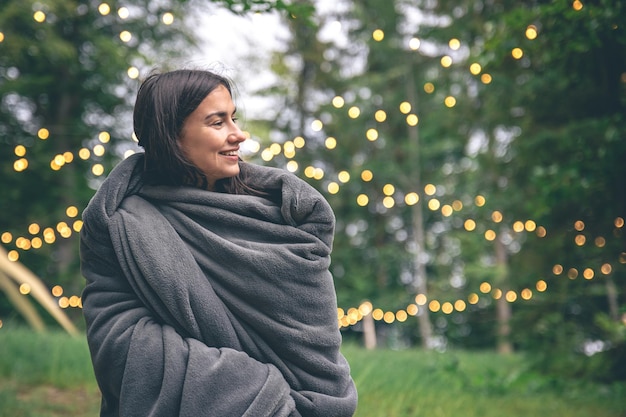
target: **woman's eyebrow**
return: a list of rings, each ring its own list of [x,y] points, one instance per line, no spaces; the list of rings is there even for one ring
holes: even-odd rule
[[[212,112],[206,115],[204,119],[205,121],[215,116],[217,116],[221,118],[227,117],[228,113],[225,111],[215,111],[217,112]],[[236,107],[232,113],[232,115],[235,115],[237,111]]]

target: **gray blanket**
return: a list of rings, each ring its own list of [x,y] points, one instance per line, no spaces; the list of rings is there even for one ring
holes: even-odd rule
[[[241,163],[241,169],[255,187],[275,196],[272,200],[259,197],[209,192],[193,188],[144,185],[141,179],[142,153],[121,162],[111,173],[83,213],[84,226],[81,232],[81,265],[87,283],[82,300],[94,370],[103,395],[101,416],[238,416],[313,416],[336,417],[353,415],[357,396],[347,363],[339,351],[341,337],[338,330],[335,292],[329,266],[335,219],[325,199],[305,182],[282,170]]]

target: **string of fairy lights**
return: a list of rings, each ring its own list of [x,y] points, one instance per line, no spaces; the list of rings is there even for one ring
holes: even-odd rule
[[[339,327],[347,327],[357,324],[370,313],[375,320],[387,323],[404,322],[411,316],[417,316],[421,308],[436,313],[450,314],[465,311],[469,306],[478,304],[482,298],[505,299],[510,303],[531,300],[536,292],[543,293],[549,288],[545,279],[538,279],[533,288],[503,291],[485,280],[476,291],[470,293],[465,299],[443,300],[429,297],[425,294],[417,294],[406,307],[393,311],[381,309],[366,301],[356,307],[338,308]],[[0,234],[0,243],[14,246],[7,253],[9,261],[18,262],[21,251],[37,250],[46,245],[53,245],[59,238],[67,239],[82,229],[82,220],[78,219],[79,209],[75,206],[68,206],[65,212],[66,218],[53,225],[45,227],[37,223],[31,223],[22,235],[14,236],[9,230]],[[382,204],[387,210],[400,205],[412,206],[423,200],[430,211],[441,213],[445,217],[460,215],[466,205],[458,198],[445,205],[437,196],[438,187],[434,184],[426,184],[423,191],[417,189],[402,194],[394,184],[388,183],[382,187]],[[91,172],[96,178],[105,175],[105,167],[96,160],[106,154],[111,137],[110,132],[102,131],[97,135],[97,139],[91,147],[83,147],[75,152],[68,151],[50,158],[50,169],[57,171],[76,160],[93,161]],[[251,138],[252,145],[246,148],[252,153],[260,153],[261,160],[268,162],[281,154],[287,159],[286,170],[296,173],[302,168],[295,159],[298,151],[306,146],[305,138],[299,136],[281,143],[274,142],[262,150],[259,143]],[[614,267],[609,261],[597,268],[587,267],[582,269],[555,264],[552,270],[554,276],[566,275],[572,281],[581,276],[587,281],[601,275],[607,276],[613,272]],[[538,225],[531,219],[514,221],[510,227],[514,233],[533,233],[540,238],[544,238],[549,234],[544,226]],[[51,295],[56,297],[61,308],[83,308],[80,295],[65,295],[62,285],[54,285],[51,289]],[[340,193],[341,186],[353,180],[348,170],[340,170],[333,179],[325,182],[326,191],[330,194]],[[13,165],[14,171],[19,173],[29,169],[28,150],[23,144],[14,147],[15,159]],[[335,96],[330,103],[337,109],[346,109],[348,117],[355,120],[363,116],[363,110],[355,105],[350,106],[343,96]],[[418,125],[419,118],[408,101],[403,101],[396,106],[409,127]],[[490,84],[494,78],[485,72],[479,62],[469,64],[469,72],[484,84]],[[304,176],[322,182],[327,174],[323,168],[310,165],[300,170]],[[584,233],[585,225],[581,219],[573,224],[577,233],[574,239],[575,245],[581,247],[590,243]],[[358,206],[365,207],[376,202],[376,197],[361,193],[354,197]],[[463,227],[468,233],[482,230],[475,219],[468,217],[463,220]],[[379,125],[386,122],[389,116],[385,109],[377,109],[372,116]],[[379,139],[379,132],[375,127],[365,131],[365,139],[371,143]],[[530,24],[525,31],[525,37],[529,40],[535,40],[539,34],[536,26]],[[375,173],[368,169],[360,171],[360,179],[365,183],[373,181]],[[37,131],[37,138],[42,141],[50,140],[52,134],[45,126]],[[453,95],[444,95],[442,105],[452,109],[458,101]],[[100,3],[97,11],[104,16],[115,12],[108,3]],[[35,21],[42,24],[46,22],[47,16],[43,10],[36,10],[32,16]],[[324,146],[331,152],[338,144],[337,138],[329,136],[324,141]],[[483,233],[484,239],[492,242],[498,235],[493,228],[487,228]],[[440,60],[441,67],[447,68],[455,63],[451,55],[444,55]],[[318,119],[312,122],[310,127],[315,132],[323,132],[325,123]],[[127,76],[131,79],[138,79],[140,71],[136,66],[130,66],[127,70]],[[418,38],[410,38],[407,47],[416,52],[422,44]],[[491,221],[496,224],[502,223],[504,215],[495,209],[491,214]],[[127,19],[131,12],[125,7],[119,7],[116,12],[121,21]],[[487,203],[485,196],[478,195],[472,200],[475,207],[484,207]],[[123,29],[119,34],[120,41],[127,43],[131,41],[133,34]],[[461,42],[454,37],[447,43],[451,51],[460,50]],[[374,40],[381,43],[386,35],[380,28],[371,33]],[[174,15],[168,12],[161,16],[162,24],[169,25],[173,23]],[[518,46],[511,50],[512,58],[521,59],[525,52]],[[431,81],[422,86],[427,95],[435,93],[436,87]],[[605,237],[594,237],[593,244],[601,249],[606,243]],[[618,216],[614,221],[614,227],[621,230],[624,226],[624,219]],[[30,294],[30,286],[21,283],[19,290],[24,295]],[[626,265],[626,252],[622,252],[615,262]],[[11,36],[0,31],[0,43],[9,40]],[[576,10],[582,10],[582,2],[575,0],[572,7]],[[129,150],[125,157],[134,152]]]

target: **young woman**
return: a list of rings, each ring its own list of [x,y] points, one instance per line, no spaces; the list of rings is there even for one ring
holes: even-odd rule
[[[243,163],[237,153],[245,137],[237,124],[230,82],[215,73],[198,70],[179,70],[149,76],[139,88],[134,114],[134,131],[145,151],[123,160],[110,174],[84,211],[81,235],[81,265],[87,283],[82,300],[94,370],[102,393],[101,416],[254,416],[351,416],[355,412],[357,396],[348,365],[341,353],[333,280],[328,270],[334,230],[334,214],[325,199],[307,183],[282,170]]]

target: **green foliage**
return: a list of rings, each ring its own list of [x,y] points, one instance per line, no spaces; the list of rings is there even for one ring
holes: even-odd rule
[[[386,415],[408,417],[461,415],[466,416],[550,416],[557,415],[580,416],[618,416],[625,412],[622,396],[625,387],[621,385],[604,386],[577,381],[547,377],[529,370],[526,359],[520,355],[499,356],[489,352],[472,353],[460,352],[437,353],[418,350],[395,351],[387,350],[366,351],[347,344],[343,351],[349,361],[359,393],[359,403],[356,416],[361,417]]]
[[[63,388],[95,383],[85,336],[73,337],[59,331],[38,334],[23,328],[13,328],[9,329],[10,323],[6,323],[0,331],[0,379],[8,379],[21,384],[39,384],[52,385]]]
[[[623,384],[600,384],[541,375],[529,369],[528,358],[522,355],[500,356],[488,351],[476,352],[455,351],[444,353],[412,349],[398,351],[383,349],[367,351],[353,344],[346,344],[343,349],[359,392],[359,404],[355,417],[382,416],[411,417],[460,415],[485,417],[506,415],[512,417],[565,415],[575,417],[615,417],[623,415],[626,411],[623,399],[626,389]],[[72,338],[57,332],[37,334],[27,330],[10,328],[7,323],[0,331],[0,414],[25,417],[62,415],[77,416],[92,415],[97,412],[100,399],[94,379],[85,338]]]

